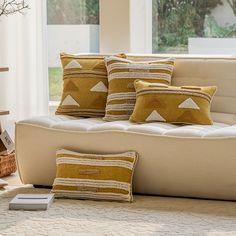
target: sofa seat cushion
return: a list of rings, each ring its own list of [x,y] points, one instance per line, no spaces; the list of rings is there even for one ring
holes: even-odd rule
[[[34,126],[39,126],[45,128],[68,131],[91,132],[103,132],[108,131],[128,132],[145,134],[149,135],[153,135],[175,137],[197,137],[201,138],[230,137],[236,137],[236,125],[229,125],[227,124],[214,122],[213,125],[177,125],[159,122],[150,123],[142,124],[136,124],[125,120],[119,121],[107,122],[102,120],[102,118],[78,118],[67,116],[58,115],[56,116],[46,116],[33,118],[26,120],[21,121],[17,124],[22,124]]]

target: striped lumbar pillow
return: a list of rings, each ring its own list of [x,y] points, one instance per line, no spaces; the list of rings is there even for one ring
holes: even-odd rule
[[[63,197],[83,199],[111,200],[126,201],[133,201],[132,190],[132,182],[133,174],[137,158],[137,153],[133,151],[129,151],[121,154],[108,154],[104,155],[98,154],[87,154],[69,151],[67,150],[58,150],[56,155],[57,171],[56,177],[53,184],[52,192],[56,194],[57,197]]]
[[[113,56],[105,58],[108,75],[108,94],[106,108],[106,112],[104,120],[108,121],[117,120],[124,120],[128,119],[132,113],[135,104],[136,96],[134,86],[134,81],[137,79],[141,79],[150,82],[159,83],[169,85],[170,83],[174,65],[174,59],[170,58],[161,60],[141,62],[134,62],[129,60]]]
[[[108,83],[106,66],[105,65],[104,56],[84,55],[77,55],[61,53],[61,61],[63,69],[63,83],[64,81],[63,92],[61,102],[57,109],[56,114],[61,114],[77,116],[91,117],[95,117],[104,116],[107,96],[107,89]],[[125,57],[124,53],[117,56]]]
[[[133,113],[130,118],[130,121],[135,122],[141,123],[146,122],[156,122],[156,121],[172,123],[183,124],[192,124],[211,125],[213,122],[210,115],[210,108],[212,99],[215,93],[217,88],[214,86],[203,87],[191,86],[176,87],[172,86],[161,86],[157,84],[150,83],[139,80],[138,79],[135,83],[137,98],[135,106]]]

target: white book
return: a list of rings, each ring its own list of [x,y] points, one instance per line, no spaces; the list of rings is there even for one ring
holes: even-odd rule
[[[54,194],[18,194],[10,201],[9,206],[9,210],[46,210],[50,207],[54,200]]]

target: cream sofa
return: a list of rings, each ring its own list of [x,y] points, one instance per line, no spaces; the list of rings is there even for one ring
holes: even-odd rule
[[[105,122],[100,118],[82,118],[78,119],[67,116],[56,116],[38,117],[21,121],[16,124],[16,151],[19,174],[23,183],[28,184],[51,186],[53,182],[56,170],[55,159],[55,153],[58,148],[64,148],[83,152],[106,153],[114,153],[129,150],[136,150],[139,154],[139,160],[135,171],[134,182],[134,193],[206,198],[230,200],[236,200],[236,68],[236,58],[198,57],[176,56],[176,65],[174,70],[173,85],[218,85],[218,91],[212,103],[212,115],[214,122],[213,126],[193,125],[179,126],[165,123],[133,124],[128,121]],[[139,60],[157,58],[152,56],[130,56],[131,59]]]

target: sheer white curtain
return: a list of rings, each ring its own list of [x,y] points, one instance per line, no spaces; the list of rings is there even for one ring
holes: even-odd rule
[[[8,73],[0,74],[0,87],[0,109],[9,109],[11,113],[10,118],[13,121],[39,115],[44,115],[48,113],[48,84],[46,36],[46,0],[30,0],[28,1],[30,9],[23,14],[19,14],[0,18],[0,66],[9,66],[10,71]]]

